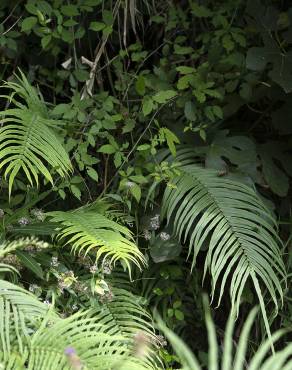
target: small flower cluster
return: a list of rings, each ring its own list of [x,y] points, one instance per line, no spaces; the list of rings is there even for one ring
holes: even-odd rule
[[[35,238],[28,238],[21,242],[26,244],[24,248],[23,248],[25,251],[34,253],[35,252],[40,251],[49,247],[49,243],[39,240]]]
[[[21,226],[25,226],[29,224],[30,222],[30,220],[29,219],[25,217],[20,217],[22,218],[18,219],[18,224]]]
[[[40,287],[36,284],[30,284],[29,287],[29,291],[33,293],[35,293]]]
[[[46,217],[44,212],[43,211],[43,210],[35,208],[36,209],[32,209],[30,213],[31,213],[31,215],[39,221],[43,222],[44,221]]]
[[[109,261],[108,260],[104,260],[102,266],[102,273],[108,275],[110,275],[112,271],[112,267]]]
[[[76,280],[76,277],[74,276],[74,272],[71,270],[61,274],[61,275],[58,280],[58,286],[62,293],[65,288],[69,288]]]
[[[169,234],[165,232],[161,232],[159,235],[161,240],[166,241],[170,239],[170,234]]]
[[[157,346],[162,348],[167,346],[167,342],[164,336],[160,335],[157,335],[155,339],[156,339],[154,344],[158,345]]]
[[[132,188],[135,184],[136,183],[129,181],[127,181],[125,185],[127,186],[125,187]]]
[[[87,292],[88,288],[85,283],[78,281],[77,280],[74,284],[74,290],[79,293],[83,293]]]
[[[10,254],[8,254],[2,258],[1,259],[1,263],[5,263],[14,267],[18,269],[19,270],[21,270],[23,267],[19,259],[16,255]]]
[[[152,230],[156,230],[159,229],[160,225],[160,218],[159,214],[157,214],[151,218],[150,221],[150,227]]]
[[[94,265],[90,266],[89,270],[91,274],[95,274],[98,270],[98,268],[97,264],[92,264]]]
[[[50,265],[53,267],[58,267],[59,266],[58,257],[54,256],[52,256]]]
[[[99,296],[99,301],[102,303],[107,303],[112,301],[114,297],[114,295],[112,291],[110,289],[108,292],[104,293],[104,294]]]
[[[143,236],[146,241],[147,239],[147,241],[151,239],[151,235],[152,236],[150,231],[145,229],[143,232]]]

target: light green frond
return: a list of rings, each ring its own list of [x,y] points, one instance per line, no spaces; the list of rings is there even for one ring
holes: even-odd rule
[[[48,247],[50,245],[46,242],[38,239],[34,237],[25,237],[27,238],[22,238],[10,241],[5,241],[0,243],[0,259],[10,253],[15,251],[19,249],[24,249],[27,247],[32,247],[40,249],[44,249]]]
[[[59,140],[53,128],[57,124],[48,118],[45,105],[36,91],[28,82],[25,76],[21,73],[16,82],[7,82],[4,86],[12,91],[12,100],[16,107],[0,112],[1,121],[3,126],[0,129],[0,169],[4,170],[4,174],[5,178],[9,178],[9,193],[10,195],[14,180],[21,169],[32,186],[39,183],[39,174],[42,174],[49,182],[53,183],[52,177],[48,169],[48,164],[62,177],[72,170],[71,162],[66,151]],[[24,99],[25,104],[19,103],[19,98]]]
[[[4,359],[16,346],[21,353],[24,349],[24,345],[28,341],[29,335],[35,326],[37,320],[42,319],[48,310],[48,306],[37,300],[36,297],[20,287],[6,281],[0,279],[0,349],[3,353]]]
[[[86,369],[94,369],[98,370],[113,369],[120,369],[123,364],[127,363],[127,369],[156,369],[155,364],[148,361],[147,357],[140,359],[136,358],[133,353],[133,336],[130,337],[121,333],[113,332],[107,321],[103,323],[102,317],[108,316],[109,321],[111,316],[106,313],[101,314],[91,310],[82,313],[78,313],[64,320],[58,320],[50,327],[44,327],[36,332],[32,338],[29,348],[29,354],[28,369],[69,369],[71,364],[75,362],[76,368],[78,363]],[[68,350],[74,353],[74,355],[66,354]],[[127,321],[126,315],[122,320]]]
[[[171,345],[178,357],[183,367],[182,366],[181,370],[201,370],[201,366],[200,366],[198,361],[194,355],[184,342],[173,332],[168,328],[160,318],[158,318],[157,321],[159,329],[161,330]]]
[[[64,212],[59,211],[47,213],[52,217],[52,222],[57,222],[60,226],[57,237],[60,241],[65,240],[66,244],[72,245],[72,251],[86,254],[90,251],[96,252],[96,260],[99,260],[100,258],[107,259],[113,264],[119,260],[125,263],[131,273],[131,262],[140,267],[146,264],[145,258],[133,241],[132,234],[130,230],[114,221],[109,219],[103,215],[90,211],[84,212],[80,211],[74,212]]]
[[[26,358],[27,360],[27,355],[28,354],[24,353],[21,354],[17,352],[13,352],[9,353],[9,356],[0,351],[0,370],[24,370],[26,369],[25,364]]]
[[[208,358],[208,369],[235,370],[242,370],[246,369],[253,370],[287,370],[291,368],[292,345],[288,344],[282,350],[270,355],[271,344],[270,340],[264,341],[261,345],[250,358],[247,352],[247,348],[249,340],[249,334],[254,323],[258,310],[256,307],[250,312],[242,329],[237,344],[233,337],[234,331],[235,317],[234,312],[231,312],[226,327],[222,352],[222,358],[220,362],[218,356],[220,351],[216,336],[215,326],[212,319],[209,306],[205,300],[205,317],[208,336],[209,349]],[[169,329],[165,325],[159,318],[158,325],[160,329],[168,339],[183,366],[183,370],[200,370],[199,362],[191,351],[180,338]],[[288,331],[280,330],[271,335],[271,340],[274,344]]]
[[[168,222],[173,222],[175,232],[183,242],[187,242],[189,246],[189,255],[193,255],[193,267],[200,249],[207,244],[208,250],[204,270],[209,270],[212,277],[212,298],[217,292],[216,287],[220,279],[220,284],[218,304],[220,303],[227,282],[229,283],[232,305],[238,313],[241,296],[247,279],[252,279],[259,298],[267,330],[269,330],[263,297],[260,286],[264,286],[270,295],[277,310],[278,306],[278,299],[283,300],[283,293],[280,281],[286,277],[285,269],[280,250],[280,240],[276,231],[276,221],[253,189],[242,183],[218,176],[216,171],[204,169],[196,165],[186,165],[181,167],[182,174],[174,180],[175,188],[167,188],[164,195],[162,214],[167,216]]]

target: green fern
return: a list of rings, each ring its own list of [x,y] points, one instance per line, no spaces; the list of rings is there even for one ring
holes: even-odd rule
[[[24,249],[28,247],[32,247],[42,249],[48,248],[49,244],[34,237],[24,237],[26,238],[21,238],[14,240],[10,241],[6,241],[0,242],[0,260],[8,254],[15,251],[19,249]]]
[[[257,195],[253,189],[242,183],[226,178],[219,177],[216,171],[202,168],[197,165],[186,164],[181,167],[182,175],[172,181],[176,188],[167,188],[164,195],[163,202],[162,214],[167,216],[168,222],[173,222],[175,232],[183,242],[189,241],[189,254],[193,254],[192,268],[200,250],[204,245],[208,245],[208,251],[205,263],[204,273],[209,270],[212,277],[212,299],[216,291],[216,285],[221,277],[221,284],[218,296],[219,305],[228,280],[230,284],[230,292],[232,304],[238,312],[241,296],[246,283],[249,278],[252,280],[259,299],[266,327],[269,334],[269,327],[260,283],[264,285],[272,298],[277,312],[278,306],[278,298],[283,301],[283,293],[280,281],[286,278],[285,268],[281,255],[279,246],[281,242],[276,231],[276,222],[271,213]]]
[[[151,318],[139,304],[134,296],[123,290],[116,290],[113,301],[99,308],[80,312],[66,319],[61,319],[53,314],[52,308],[48,313],[48,306],[38,301],[29,293],[9,283],[0,280],[1,301],[0,308],[0,364],[6,369],[21,370],[25,368],[30,370],[51,369],[88,369],[104,370],[108,369],[141,370],[153,370],[159,368],[159,360],[151,346],[155,349],[156,338]],[[138,332],[146,334],[149,351],[140,358],[135,352],[135,336]],[[27,319],[31,321],[36,318],[40,319],[28,330]],[[5,298],[9,303],[2,303],[5,291]]]
[[[4,280],[0,280],[0,342],[1,350],[5,359],[9,354],[13,348],[17,347],[21,354],[24,350],[24,347],[27,343],[32,329],[36,327],[36,321],[42,319],[47,314],[48,306],[37,300],[36,297],[18,286]]]
[[[70,365],[77,370],[82,368],[89,369],[119,369],[125,361],[129,369],[155,369],[147,360],[142,361],[131,356],[131,350],[133,346],[132,341],[121,335],[112,334],[108,326],[100,322],[100,315],[94,315],[90,312],[79,313],[67,319],[60,320],[48,328],[44,326],[35,333],[28,348],[29,353],[28,362],[28,369],[71,369]],[[74,357],[67,354],[69,348],[74,355]]]
[[[140,267],[146,264],[145,258],[138,248],[132,240],[132,234],[130,230],[114,221],[109,219],[105,216],[92,211],[83,211],[67,212],[57,211],[46,214],[52,217],[51,221],[59,224],[57,239],[60,241],[66,239],[66,244],[71,244],[73,252],[77,252],[86,254],[93,250],[96,252],[96,260],[101,258],[108,259],[112,265],[118,260],[122,261],[127,267],[130,273],[131,269],[130,261]]]
[[[208,370],[242,370],[246,369],[253,370],[292,370],[292,364],[291,360],[292,354],[292,345],[288,344],[281,350],[270,355],[270,340],[264,341],[250,359],[247,355],[247,348],[250,332],[255,320],[257,312],[257,308],[253,309],[250,313],[242,329],[236,346],[234,346],[233,333],[234,329],[235,317],[234,310],[230,315],[226,327],[223,347],[220,348],[217,341],[215,327],[211,317],[209,305],[207,299],[205,299],[205,316],[208,335],[209,348],[208,363]],[[169,341],[180,360],[182,366],[181,370],[201,370],[202,368],[194,355],[183,341],[164,324],[161,319],[157,319],[160,328]],[[288,331],[280,330],[271,335],[272,344],[277,341]],[[223,355],[219,358],[220,349]]]
[[[0,169],[5,168],[4,174],[5,178],[9,178],[9,196],[10,196],[14,180],[21,169],[31,185],[39,185],[39,174],[42,174],[47,180],[53,184],[53,179],[47,167],[48,163],[62,178],[73,169],[70,160],[66,151],[59,140],[54,129],[58,127],[58,122],[49,118],[45,103],[41,100],[40,96],[35,89],[31,86],[21,71],[17,78],[17,82],[7,82],[4,86],[12,91],[11,97],[7,97],[12,101],[15,107],[0,112],[0,117],[2,126],[0,130]]]

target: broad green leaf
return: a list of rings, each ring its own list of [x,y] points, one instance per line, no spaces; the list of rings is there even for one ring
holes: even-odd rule
[[[172,235],[170,229],[163,229],[155,238],[150,245],[150,254],[152,258],[155,263],[160,263],[165,261],[169,261],[174,259],[180,255],[182,248],[180,241]]]
[[[17,250],[15,253],[23,265],[34,273],[40,278],[42,279],[44,278],[43,271],[39,263],[28,253],[24,251]]]
[[[166,90],[164,91],[160,91],[153,96],[153,100],[161,104],[165,103],[169,100],[176,96],[178,94],[173,90]]]
[[[90,30],[98,32],[99,31],[103,30],[106,26],[104,23],[100,22],[94,22],[96,21],[92,22],[91,22],[89,26],[89,28]]]
[[[130,192],[139,204],[141,197],[141,190],[140,186],[134,183],[129,189],[130,189]]]
[[[76,198],[80,200],[81,198],[81,191],[76,185],[72,184],[70,185],[70,189]]]
[[[143,98],[142,105],[142,109],[144,116],[146,116],[150,114],[152,112],[153,108],[153,102],[152,98],[148,97],[150,96],[146,96]]]
[[[180,66],[176,68],[177,71],[184,75],[191,74],[196,72],[196,69],[192,67],[186,66]]]
[[[167,128],[164,127],[160,129],[160,132],[164,135],[167,142],[168,147],[172,155],[175,156],[176,154],[176,149],[175,144],[179,144],[180,142],[176,135],[170,130]]]
[[[274,193],[282,197],[286,196],[288,192],[289,188],[289,180],[286,174],[279,167],[274,161],[270,154],[264,150],[260,150],[260,155],[262,163],[263,169],[263,174],[266,181],[269,186]]]
[[[145,94],[145,78],[141,75],[140,74],[135,84],[135,87],[138,94],[142,96]]]
[[[112,154],[116,152],[117,150],[113,145],[109,144],[104,144],[106,145],[102,145],[99,149],[98,152],[104,153],[107,154]]]
[[[94,169],[91,167],[87,167],[87,173],[91,178],[97,182],[98,182],[99,178],[98,174],[95,169]]]
[[[191,101],[187,101],[185,104],[184,113],[186,118],[191,121],[196,121],[197,117],[195,104]]]
[[[51,35],[47,35],[43,37],[42,36],[41,42],[42,48],[45,49],[46,49],[47,45],[48,46],[52,39],[52,36]]]
[[[267,56],[267,52],[265,48],[261,47],[253,47],[248,50],[246,60],[246,64],[247,68],[256,71],[261,71],[265,68],[268,61]]]
[[[199,5],[198,2],[193,2],[192,0],[191,5],[192,12],[196,17],[203,18],[211,17],[213,13],[206,7],[202,5]]]
[[[32,17],[28,17],[23,20],[21,26],[21,31],[24,32],[29,31],[36,25],[38,21],[36,17],[30,16]]]
[[[64,15],[69,16],[78,16],[80,14],[78,8],[78,6],[74,5],[62,5],[61,7],[61,11]]]
[[[186,46],[181,46],[177,44],[175,44],[174,47],[174,53],[178,55],[183,55],[190,54],[194,51],[192,47]]]

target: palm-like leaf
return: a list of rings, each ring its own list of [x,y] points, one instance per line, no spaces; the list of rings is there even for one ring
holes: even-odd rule
[[[59,320],[52,326],[48,328],[45,326],[36,332],[31,341],[31,345],[28,348],[29,354],[28,369],[81,369],[82,366],[87,369],[119,369],[126,362],[129,369],[155,369],[147,360],[141,361],[133,357],[130,358],[133,345],[131,340],[123,336],[110,333],[109,327],[100,322],[100,315],[93,315],[93,312],[86,312],[77,314],[65,320]],[[70,349],[72,353],[66,356],[66,350]]]
[[[4,86],[12,90],[12,99],[15,106],[4,111],[0,112],[2,126],[0,130],[0,169],[5,167],[4,176],[9,179],[9,195],[15,178],[20,170],[24,172],[29,182],[32,186],[39,183],[39,174],[42,174],[49,181],[53,183],[52,177],[47,167],[48,163],[60,176],[64,177],[72,168],[70,160],[66,151],[62,145],[54,131],[54,127],[57,123],[49,118],[45,105],[36,91],[29,83],[22,72],[17,83],[11,82],[7,82]],[[14,100],[14,95],[19,98]]]
[[[167,215],[168,221],[172,220],[176,234],[184,241],[188,240],[189,246],[189,254],[193,253],[193,265],[202,246],[206,243],[208,244],[208,252],[205,263],[205,273],[208,268],[213,279],[212,296],[214,296],[216,285],[221,276],[221,285],[219,295],[219,304],[228,279],[230,283],[230,292],[232,303],[238,310],[243,289],[248,278],[251,278],[259,298],[266,326],[269,333],[268,322],[259,281],[266,287],[272,298],[277,310],[278,304],[278,298],[283,298],[283,294],[280,280],[286,276],[279,246],[280,241],[276,231],[276,223],[271,213],[266,207],[253,189],[239,182],[218,176],[216,171],[204,169],[196,165],[187,164],[181,167],[182,172],[180,176],[174,180],[175,188],[167,188],[164,195],[162,213]]]
[[[131,272],[130,262],[134,263],[138,266],[145,265],[145,259],[143,255],[132,240],[132,234],[129,229],[102,215],[92,211],[87,211],[65,212],[58,211],[48,213],[49,216],[52,216],[52,222],[57,222],[60,226],[58,233],[59,240],[67,239],[65,244],[72,244],[72,248],[74,252],[78,251],[86,254],[92,250],[96,251],[96,261],[102,256],[104,259],[108,258],[110,262],[114,264],[117,260],[123,261]]]
[[[151,315],[146,311],[143,308],[139,302],[140,298],[124,289],[114,288],[112,290],[113,296],[112,300],[108,302],[105,302],[98,307],[94,308],[95,316],[99,316],[99,323],[108,328],[108,333],[115,335],[121,335],[125,337],[132,338],[134,334],[140,331],[144,331],[153,342],[155,342],[155,338],[153,324]]]
[[[27,237],[25,238],[20,238],[15,240],[9,241],[0,242],[0,259],[9,254],[19,249],[24,249],[28,247],[32,247],[42,249],[48,248],[49,244],[46,242],[38,239],[34,237]]]
[[[47,306],[39,302],[26,291],[21,290],[21,297],[18,288],[9,283],[5,287],[9,288],[9,295],[14,307],[13,312],[1,312],[0,336],[2,340],[2,345],[0,351],[0,361],[6,369],[23,370],[26,363],[26,369],[34,370],[59,369],[67,370],[72,369],[94,369],[98,370],[113,369],[135,370],[158,369],[159,360],[152,349],[141,358],[135,355],[135,333],[144,332],[148,339],[147,343],[156,343],[156,338],[149,314],[141,307],[134,296],[124,290],[116,290],[113,301],[94,309],[78,313],[66,319],[61,319],[51,313],[46,315]],[[46,317],[38,322],[38,328],[35,333],[26,331],[26,322],[21,321],[29,314],[32,320],[38,313],[38,318]],[[19,311],[18,317],[14,314]],[[9,344],[6,343],[9,336]],[[22,305],[19,309],[20,301]]]
[[[271,341],[274,343],[280,339],[287,331],[283,330],[279,330],[272,335],[270,340],[263,342],[252,357],[248,359],[247,348],[249,338],[249,334],[256,317],[257,312],[256,308],[251,311],[242,329],[236,348],[234,348],[234,344],[233,335],[235,319],[234,310],[231,314],[227,323],[224,340],[223,347],[220,349],[217,341],[215,327],[211,317],[209,306],[207,300],[205,300],[205,310],[206,324],[208,333],[209,351],[208,370],[243,370],[248,368],[250,370],[292,370],[292,364],[291,360],[292,352],[292,345],[288,344],[285,348],[271,355],[269,354]],[[168,328],[165,325],[160,319],[158,319],[159,327],[168,339],[174,350],[180,359],[183,366],[181,370],[201,370],[202,368],[194,355],[182,340]],[[219,353],[222,348],[222,358],[219,360]]]
[[[48,310],[48,306],[37,300],[36,297],[25,290],[13,284],[3,280],[0,280],[0,350],[3,354],[4,358],[10,353],[15,346],[19,349],[22,353],[26,342],[32,329],[36,324],[36,320],[42,319]]]

